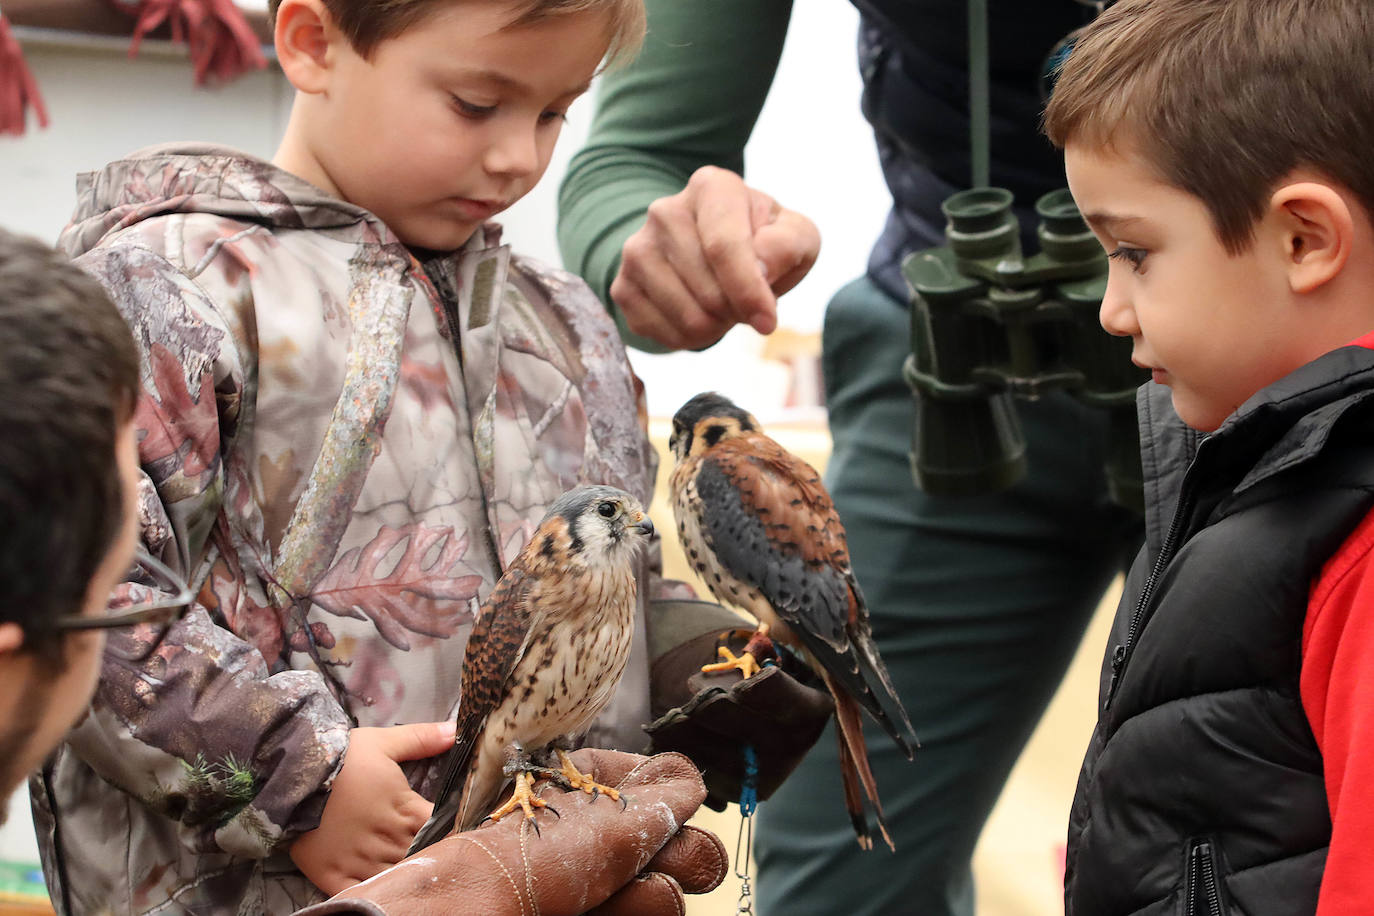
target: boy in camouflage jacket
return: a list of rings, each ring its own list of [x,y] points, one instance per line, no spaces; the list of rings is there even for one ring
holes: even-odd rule
[[[547,164],[563,113],[607,55],[634,45],[643,27],[638,0],[414,0],[383,6],[363,0],[275,0],[278,59],[299,93],[274,163],[202,144],[151,148],[80,178],[78,210],[60,245],[105,286],[129,322],[142,352],[142,392],[136,414],[142,468],[141,521],[146,546],[190,581],[199,601],[141,664],[107,658],[93,708],[33,784],[36,822],[53,898],[66,911],[287,913],[395,862],[426,815],[435,756],[451,744],[465,639],[477,607],[557,495],[581,481],[615,484],[649,501],[656,463],[643,429],[641,396],[612,322],[582,281],[510,253],[489,218],[532,188]],[[647,668],[642,626],[622,689],[588,743],[640,748],[647,719]],[[640,605],[666,588],[649,584],[647,560],[640,572]]]

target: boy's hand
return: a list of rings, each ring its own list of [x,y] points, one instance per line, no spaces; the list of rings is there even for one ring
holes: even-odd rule
[[[811,268],[819,252],[820,236],[816,226],[802,214],[783,208],[771,197],[746,185],[740,175],[708,165],[695,172],[683,192],[656,200],[648,209],[646,223],[625,242],[619,271],[609,290],[630,331],[676,349],[701,348],[713,344],[737,323],[748,323],[761,333],[771,333],[777,326],[777,297],[797,284]]]
[[[389,867],[403,858],[412,839],[432,813],[433,805],[412,789],[397,762],[426,758],[448,751],[455,739],[455,724],[451,721],[439,723],[416,723],[383,728],[355,728],[350,731],[350,743],[316,829],[301,835],[292,845],[289,853],[297,866],[322,892],[332,895]]]
[[[560,814],[538,813],[538,836],[524,817],[514,816],[442,840],[371,880],[343,892],[338,899],[306,911],[311,916],[333,913],[383,913],[387,916],[429,916],[472,911],[476,900],[487,916],[519,916],[532,913],[559,916],[593,913],[597,916],[679,916],[684,911],[683,894],[705,893],[718,885],[727,873],[728,859],[724,845],[710,832],[682,824],[696,811],[706,793],[699,774],[688,758],[675,753],[647,757],[614,751],[583,749],[572,754],[575,764],[594,779],[622,790],[624,804],[542,783],[538,791]]]

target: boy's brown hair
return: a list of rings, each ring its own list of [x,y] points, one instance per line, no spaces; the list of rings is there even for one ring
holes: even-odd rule
[[[1295,168],[1309,167],[1353,192],[1368,213],[1374,213],[1374,4],[1371,0],[1121,0],[1084,30],[1061,69],[1044,117],[1044,130],[1056,147],[1071,142],[1104,149],[1125,144],[1139,152],[1167,182],[1201,199],[1209,210],[1220,240],[1232,255],[1246,249],[1275,185]]]
[[[457,3],[462,0],[321,0],[357,53],[366,59],[381,42],[399,35],[439,8]],[[645,31],[645,14],[643,0],[510,0],[514,17],[509,27],[531,25],[553,18],[587,12],[600,12],[607,16],[607,29],[610,41],[606,60],[612,63],[628,60],[637,52]],[[268,0],[268,19],[273,23],[281,0]]]

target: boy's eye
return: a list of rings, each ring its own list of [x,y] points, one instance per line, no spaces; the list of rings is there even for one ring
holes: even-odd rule
[[[1125,261],[1130,264],[1132,270],[1136,272],[1140,271],[1146,259],[1148,253],[1145,249],[1119,246],[1107,253],[1109,258]]]
[[[541,113],[539,117],[540,123],[545,124],[566,121],[566,111],[549,110]]]
[[[463,116],[474,118],[482,118],[493,113],[497,110],[497,105],[480,105],[469,102],[456,95],[451,95],[455,107]]]

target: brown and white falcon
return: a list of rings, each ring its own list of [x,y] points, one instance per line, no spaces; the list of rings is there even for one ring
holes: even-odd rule
[[[528,818],[545,803],[531,793],[535,773],[552,776],[567,787],[619,797],[615,790],[594,784],[573,767],[564,751],[570,738],[584,732],[609,701],[626,667],[633,635],[636,595],[633,560],[654,530],[639,501],[615,487],[594,485],[575,488],[556,500],[527,545],[508,568],[480,610],[465,650],[455,747],[448,752],[433,815],[417,835],[409,855],[455,832],[473,828],[490,816],[498,818],[520,806]],[[493,808],[511,774],[516,778],[513,799],[493,813]],[[537,765],[552,758],[551,750],[556,751],[562,770]]]
[[[872,639],[867,608],[850,566],[844,530],[832,501],[815,470],[762,432],[755,418],[718,393],[702,393],[690,399],[675,415],[669,444],[675,459],[671,487],[675,516],[684,552],[717,599],[746,611],[761,622],[748,650],[774,638],[797,650],[817,672],[834,698],[845,801],[861,847],[873,847],[859,787],[872,805],[884,839],[892,847],[868,758],[859,709],[866,709],[911,760],[916,736]],[[757,667],[751,651],[736,659],[727,649],[720,650],[729,661],[708,669],[739,667],[747,678]]]

